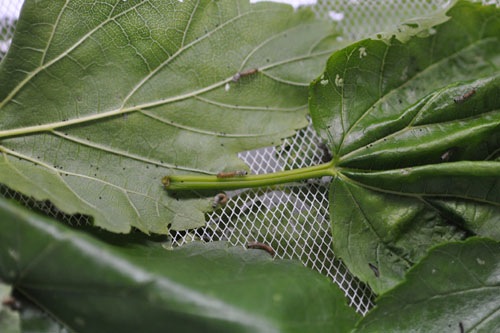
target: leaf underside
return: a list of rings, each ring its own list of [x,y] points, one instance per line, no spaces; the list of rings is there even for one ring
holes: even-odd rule
[[[334,53],[329,60],[325,73],[311,84],[310,108],[314,126],[333,151],[333,164],[337,173],[330,187],[331,214],[335,253],[341,257],[353,273],[368,283],[379,294],[401,281],[405,272],[424,255],[429,247],[446,241],[462,239],[471,235],[480,235],[500,240],[500,95],[500,11],[494,6],[484,6],[460,1],[448,12],[449,20],[430,29],[427,34],[404,38],[404,42],[394,38],[387,40],[366,39]]]
[[[221,171],[247,168],[235,154],[240,151],[276,144],[306,124],[308,84],[322,69],[323,64],[336,46],[331,24],[315,19],[311,12],[303,10],[294,12],[290,6],[269,3],[249,4],[248,0],[230,1],[152,1],[90,0],[82,1],[45,0],[25,3],[12,44],[0,68],[0,182],[15,190],[39,200],[49,200],[64,212],[91,215],[97,226],[116,232],[128,232],[132,226],[145,232],[166,233],[170,227],[174,229],[193,228],[204,224],[204,212],[210,209],[211,200],[199,197],[207,194],[195,193],[180,200],[175,193],[170,195],[162,189],[161,178],[168,174],[214,174]],[[237,79],[233,76],[251,70]]]

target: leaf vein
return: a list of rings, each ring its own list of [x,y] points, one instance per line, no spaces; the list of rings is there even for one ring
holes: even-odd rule
[[[66,140],[103,151],[119,156],[124,157],[143,162],[157,166],[162,167],[174,168],[178,170],[188,171],[202,173],[206,173],[208,172],[198,169],[192,168],[182,167],[172,164],[167,163],[163,163],[160,161],[156,161],[142,157],[141,156],[129,153],[126,153],[115,148],[109,148],[102,145],[90,141],[84,140],[74,136],[64,134],[60,132],[56,131],[50,131],[55,135]]]

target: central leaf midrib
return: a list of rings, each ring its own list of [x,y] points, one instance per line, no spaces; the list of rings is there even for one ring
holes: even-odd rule
[[[232,81],[233,80],[232,76],[221,81],[197,90],[184,94],[152,102],[137,105],[130,107],[124,107],[96,114],[89,115],[79,118],[66,120],[40,125],[30,126],[0,131],[0,138],[31,134],[41,132],[51,131],[58,128],[76,125],[101,119],[130,113],[179,101],[198,96],[218,88]],[[284,64],[312,57],[320,56],[332,52],[330,51],[324,51],[312,54],[304,55],[288,59],[261,67],[261,71]],[[285,110],[284,108],[279,111]]]
[[[131,97],[134,92],[148,79],[153,76],[149,75],[137,86],[129,94],[124,100],[121,107],[116,109],[96,114],[94,114],[74,119],[65,120],[41,125],[30,126],[0,131],[0,138],[5,137],[10,137],[35,133],[40,132],[52,131],[58,128],[71,126],[106,118],[130,113],[179,101],[198,96],[218,88],[232,81],[233,77],[229,77],[223,80],[197,90],[184,94],[152,102],[140,104],[130,107],[123,107],[127,99]],[[314,53],[310,53],[272,63],[260,68],[261,71],[285,64],[306,59],[320,56],[331,53],[331,49]],[[9,101],[21,87],[14,89],[13,94],[8,96],[4,102]],[[49,66],[39,67],[30,78],[37,74],[40,71]],[[292,111],[301,108],[296,108],[290,109],[280,108],[279,111]],[[164,63],[165,64],[181,53],[177,52]],[[60,56],[47,65],[50,65],[63,57]],[[200,38],[187,46],[194,45],[195,42],[199,42],[202,38]],[[30,79],[22,82],[23,86]],[[241,134],[244,136],[248,136],[248,134]],[[73,50],[69,48],[68,52]],[[217,28],[222,28],[222,25]]]

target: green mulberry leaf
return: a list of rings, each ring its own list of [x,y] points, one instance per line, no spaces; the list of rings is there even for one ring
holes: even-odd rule
[[[101,231],[90,234],[81,230],[75,230],[61,223],[38,215],[0,198],[0,279],[12,284],[16,289],[47,311],[73,331],[84,332],[163,332],[168,331],[191,332],[320,332],[328,331],[349,332],[360,316],[347,305],[343,292],[326,277],[305,267],[299,262],[273,259],[266,251],[231,247],[222,242],[194,243],[169,252],[162,247],[164,241],[138,233],[118,235]]]
[[[379,298],[376,307],[363,318],[358,324],[355,332],[408,332],[416,330],[428,332],[494,332],[500,326],[500,275],[498,269],[500,262],[500,244],[490,239],[478,238],[471,238],[464,242],[451,243],[433,248],[427,256],[410,270],[402,283]]]
[[[353,273],[368,283],[378,293],[382,293],[401,281],[405,272],[423,256],[429,248],[442,242],[462,239],[471,235],[479,235],[500,239],[500,116],[500,10],[494,6],[484,6],[467,2],[459,2],[447,13],[451,18],[423,32],[386,39],[368,39],[360,41],[334,53],[328,61],[326,72],[311,84],[310,108],[314,126],[332,150],[331,172],[334,176],[330,189],[331,215],[335,253],[341,257]]]
[[[0,66],[0,183],[38,200],[49,200],[63,212],[91,215],[97,226],[116,232],[128,232],[132,226],[145,232],[166,233],[169,228],[186,229],[204,225],[204,213],[211,208],[211,200],[195,195],[180,201],[174,194],[169,197],[162,187],[161,177],[173,172],[184,174],[215,174],[221,171],[246,168],[236,152],[275,144],[306,125],[308,83],[321,72],[324,62],[336,47],[332,24],[314,18],[312,12],[304,10],[294,12],[291,6],[268,3],[251,4],[246,0],[196,1],[44,0],[25,2],[10,49]]]

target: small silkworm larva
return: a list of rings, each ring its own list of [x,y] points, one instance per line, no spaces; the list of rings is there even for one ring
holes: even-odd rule
[[[224,205],[228,202],[229,199],[225,193],[218,193],[214,198],[212,206],[214,209],[219,205],[223,206]]]
[[[473,96],[476,92],[476,90],[474,89],[472,89],[461,96],[454,98],[454,102],[458,104],[464,102]]]
[[[164,176],[162,179],[162,183],[164,186],[165,187],[169,187],[170,183],[171,183],[170,178],[169,176]]]
[[[244,176],[248,174],[248,172],[244,170],[236,170],[238,171],[224,172],[220,172],[215,176],[218,178],[228,178],[235,177]]]
[[[441,161],[444,162],[448,162],[455,154],[458,150],[458,148],[456,147],[452,147],[443,153],[440,157]]]
[[[329,148],[325,142],[319,142],[318,144],[318,148],[320,149],[322,154],[321,158],[321,162],[326,163],[332,160],[333,157],[331,153]]]
[[[243,77],[247,76],[252,75],[258,72],[258,70],[257,68],[253,68],[240,72],[236,73],[232,78],[233,83],[234,82],[238,82],[241,77]]]
[[[264,250],[274,257],[275,253],[274,249],[269,245],[262,243],[254,241],[247,243],[247,248],[252,249],[257,249]]]
[[[377,276],[377,279],[380,275],[378,268],[374,265],[370,263],[368,263],[368,264],[370,268],[373,272],[376,278]]]

